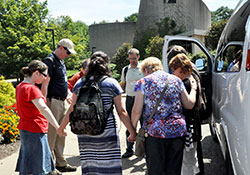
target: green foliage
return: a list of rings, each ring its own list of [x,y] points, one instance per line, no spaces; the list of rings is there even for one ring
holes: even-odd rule
[[[137,22],[138,18],[138,13],[135,13],[131,14],[131,15],[124,18],[124,22]]]
[[[50,31],[46,32],[45,29],[50,28],[54,30],[55,38],[55,43],[56,45],[61,38],[69,38],[74,42],[77,55],[73,55],[64,61],[68,69],[76,69],[80,68],[82,60],[90,57],[88,27],[85,23],[79,21],[75,22],[68,16],[62,16],[55,19],[51,18],[47,19],[48,12],[47,5],[47,1],[42,3],[38,0],[7,0],[3,1],[0,1],[0,69],[1,75],[3,75],[7,78],[19,78],[20,69],[25,66],[32,60],[37,59],[41,60],[48,55],[54,50],[52,42],[52,32]]]
[[[8,75],[13,75],[18,76],[20,71],[21,67],[26,66],[31,60],[36,59],[40,59],[46,56],[51,51],[48,46],[45,36],[45,19],[48,13],[47,5],[47,1],[40,3],[39,0],[7,0],[3,1],[0,1],[0,66],[0,70],[1,74],[7,77],[11,77]]]
[[[109,66],[110,66],[111,72],[111,77],[115,78],[115,79],[119,80],[121,75],[115,68],[116,68],[116,64],[111,63]]]
[[[205,36],[205,46],[210,50],[215,50],[217,46],[219,39],[224,28],[227,22],[227,20],[223,20],[216,22],[212,23],[211,27],[210,28]]]
[[[194,64],[196,60],[200,58],[204,58],[204,60],[208,60],[205,58],[207,58],[206,54],[204,52],[200,52],[196,54],[191,55],[193,54],[188,54],[188,58],[190,58],[190,59]]]
[[[142,35],[141,39],[138,40],[133,43],[135,44],[133,44],[135,48],[139,49],[141,57],[144,58],[145,56],[145,49],[148,45],[151,38],[156,36],[159,35],[160,37],[164,37],[166,35],[177,35],[177,34],[185,32],[185,28],[182,26],[178,27],[174,20],[170,19],[167,17],[162,19],[158,22],[156,22],[156,28],[150,28],[144,31],[141,35]]]
[[[145,57],[145,49],[149,43],[149,40],[153,37],[157,35],[157,30],[153,28],[150,28],[146,30],[142,33],[142,35],[141,39],[135,41],[133,45],[133,47],[138,49],[140,51],[140,55],[142,59]]]
[[[217,22],[223,20],[224,20],[224,21],[229,19],[233,12],[233,9],[229,9],[228,7],[225,7],[223,6],[219,8],[215,11],[211,12],[212,23]]]
[[[129,43],[124,43],[117,51],[113,58],[113,62],[111,62],[115,64],[115,67],[111,67],[112,72],[112,74],[115,69],[118,72],[114,72],[114,78],[115,76],[118,81],[120,79],[120,75],[123,67],[129,64],[128,56],[128,52],[130,48],[132,48],[131,44]],[[117,75],[118,73],[119,75],[119,76]]]
[[[67,76],[69,80],[74,74],[75,74],[81,70],[67,70]]]
[[[109,22],[105,20],[103,20],[98,23],[94,21],[95,22],[91,25],[98,24],[105,24]]]
[[[13,83],[7,82],[6,82],[3,76],[0,76],[0,107],[2,107],[6,105],[10,106],[11,105],[14,103],[15,103],[15,89],[12,84]]]
[[[149,40],[149,44],[147,46],[145,50],[145,58],[148,57],[152,56],[154,57],[158,57],[156,58],[162,59],[162,50],[164,42],[164,39],[162,37],[156,36],[154,37],[153,37]]]

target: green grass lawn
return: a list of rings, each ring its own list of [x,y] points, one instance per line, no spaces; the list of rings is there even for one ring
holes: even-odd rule
[[[79,71],[80,70],[67,70],[67,76],[69,80],[73,75]]]

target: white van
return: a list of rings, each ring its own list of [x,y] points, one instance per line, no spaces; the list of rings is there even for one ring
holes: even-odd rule
[[[215,140],[217,139],[220,145],[224,157],[226,161],[227,169],[227,175],[235,174],[236,175],[250,175],[250,0],[241,0],[236,7],[234,12],[228,22],[222,34],[218,44],[215,57],[213,57],[200,41],[192,38],[179,36],[165,36],[165,38],[163,49],[163,65],[165,70],[168,71],[168,62],[166,53],[168,48],[172,45],[182,45],[190,54],[197,54],[194,52],[201,52],[204,54],[199,54],[194,61],[200,71],[202,78],[202,85],[205,89],[207,99],[207,103],[208,110],[206,114],[210,116],[210,127],[211,133]]]

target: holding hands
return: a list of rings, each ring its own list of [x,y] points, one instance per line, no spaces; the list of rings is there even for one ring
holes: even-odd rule
[[[59,127],[56,132],[59,136],[67,136],[67,134],[66,129],[65,129],[61,127]]]

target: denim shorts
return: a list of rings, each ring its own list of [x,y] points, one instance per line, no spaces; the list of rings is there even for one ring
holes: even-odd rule
[[[16,171],[21,175],[26,175],[30,174],[35,175],[45,175],[54,170],[55,170],[55,168],[53,160],[50,149],[48,143],[47,134],[45,133],[33,133],[28,131],[22,130],[20,130],[21,143],[21,147],[19,153],[19,155],[16,167]]]

